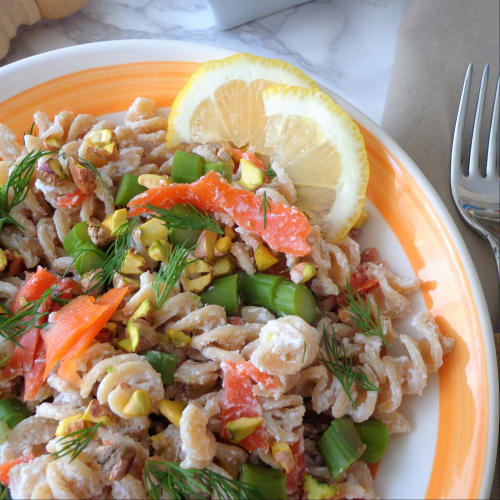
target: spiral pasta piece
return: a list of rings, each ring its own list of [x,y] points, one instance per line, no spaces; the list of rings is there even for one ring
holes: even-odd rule
[[[216,383],[220,373],[220,366],[218,362],[214,361],[203,362],[199,362],[188,360],[182,363],[177,369],[174,375],[176,381],[189,385],[195,385],[211,387]]]
[[[159,166],[167,160],[169,151],[166,146],[165,139],[167,124],[166,118],[158,114],[156,108],[156,104],[152,99],[137,97],[129,109],[125,119],[125,123],[134,133],[136,137],[136,142],[144,149],[146,162],[156,164]]]
[[[301,437],[301,433],[302,419],[305,413],[305,408],[303,402],[303,398],[299,395],[288,394],[290,395],[283,395],[278,398],[259,398],[259,402],[263,410],[264,426],[267,431],[274,440],[290,443],[297,442]]]
[[[206,332],[226,323],[226,314],[223,307],[216,305],[208,305],[198,309],[196,309],[180,319],[172,323],[169,327],[173,329],[197,333]]]
[[[427,367],[429,373],[434,373],[440,368],[443,362],[443,356],[452,350],[455,342],[452,338],[444,336],[440,331],[438,326],[433,318],[427,314],[421,314],[413,319],[413,325],[423,337],[417,342]]]
[[[321,413],[325,412],[331,408],[341,395],[338,392],[343,390],[334,381],[324,365],[317,365],[309,367],[302,371],[298,383],[295,387],[295,391],[305,397],[311,397],[313,410],[317,413]]]
[[[112,498],[116,499],[125,500],[134,500],[148,497],[142,481],[136,478],[129,474],[118,481],[113,481],[111,485],[111,492]]]
[[[355,397],[356,407],[351,404],[347,412],[351,417],[354,422],[361,422],[367,420],[374,412],[378,397],[378,391],[367,391],[357,386],[353,392],[359,396]],[[370,382],[375,385],[377,384],[377,379],[372,369],[366,365],[362,365],[361,370],[367,377]]]
[[[63,253],[61,247],[56,247],[57,236],[55,226],[52,220],[48,218],[43,218],[38,221],[36,229],[37,231],[37,238],[43,251],[46,261],[51,262],[55,260]]]
[[[336,244],[342,251],[346,257],[349,264],[351,270],[356,270],[361,262],[361,254],[360,245],[353,239],[347,236],[341,240]]]
[[[400,340],[408,352],[409,358],[409,363],[406,364],[406,368],[404,376],[403,389],[406,394],[412,394],[421,395],[427,382],[428,371],[416,341],[407,335],[404,334],[400,335]]]
[[[48,465],[52,459],[50,455],[46,454],[35,458],[26,463],[20,463],[11,468],[9,472],[9,476],[10,494],[13,499],[25,499],[48,498],[45,496],[40,498],[39,494],[43,488],[50,494],[49,498],[53,497],[52,492],[46,481],[46,470]]]
[[[331,245],[326,242],[321,235],[321,230],[319,226],[313,225],[307,240],[311,247],[311,253],[309,257],[315,267],[317,272],[316,276],[311,282],[311,290],[315,293],[321,296],[336,295],[340,292],[335,280],[335,276],[332,265],[333,260],[330,254],[330,249]]]
[[[67,142],[75,141],[84,137],[94,126],[97,122],[97,119],[93,115],[87,114],[78,114],[74,119],[69,127],[67,134]]]
[[[5,442],[0,447],[0,463],[6,462],[12,459],[18,458],[39,445],[43,445],[49,441],[54,435],[57,425],[53,420],[48,419],[35,416],[31,416],[18,423],[9,433]]]
[[[382,340],[377,337],[368,337],[361,334],[355,334],[355,340],[365,346],[364,349],[359,355],[359,360],[364,366],[368,366],[375,372],[377,379],[377,383],[381,390],[377,402],[377,411],[389,413],[396,410],[401,404],[403,395],[401,365],[396,362],[391,356],[385,356],[381,359]]]
[[[152,305],[156,305],[156,300],[154,292],[152,285],[154,280],[154,276],[149,272],[143,272],[140,276],[140,287],[138,291],[129,298],[127,302],[123,308],[123,314],[127,317],[131,316],[133,313],[140,305],[143,301],[148,300]]]
[[[153,326],[157,327],[158,326],[169,321],[173,321],[178,320],[201,307],[200,299],[199,296],[190,292],[182,292],[169,297],[159,310],[155,310],[153,322]]]
[[[390,434],[403,433],[409,432],[411,430],[411,426],[409,422],[403,414],[398,411],[394,411],[390,413],[375,413],[376,418],[382,421],[386,426]]]
[[[353,499],[357,498],[372,499],[377,498],[374,489],[373,479],[367,464],[361,461],[356,461],[346,472],[345,477],[345,481],[339,483],[339,498]]]
[[[17,227],[13,226],[2,227],[0,235],[0,244],[5,248],[15,248],[20,255],[22,257],[27,268],[36,267],[40,262],[40,258],[42,257],[43,253],[42,249],[35,235],[31,236],[24,235]]]
[[[242,270],[248,274],[252,275],[256,273],[256,269],[254,264],[254,260],[249,251],[243,243],[237,241],[232,244],[230,250],[231,254],[236,260],[238,265]]]
[[[63,143],[66,139],[67,135],[71,126],[74,121],[75,117],[74,113],[67,111],[63,111],[55,115],[52,122],[45,113],[38,111],[33,114],[35,125],[37,126],[39,133],[39,137],[43,139],[50,137],[57,139]]]
[[[46,468],[46,480],[54,498],[67,499],[73,499],[99,497],[103,494],[104,483],[97,465],[92,460],[84,461],[81,453],[77,458],[71,461],[66,457],[49,463]]]
[[[369,293],[379,308],[381,313],[390,318],[401,318],[408,314],[410,306],[406,295],[418,289],[419,283],[417,279],[407,280],[399,279],[383,264],[378,264],[371,262],[366,262],[361,266],[365,274],[368,278],[377,279],[379,286]]]
[[[207,430],[208,417],[204,411],[194,403],[190,403],[183,411],[180,421],[180,433],[182,445],[182,449],[187,457],[181,462],[181,466],[185,468],[202,468],[212,461],[216,452],[216,443],[215,436]]]
[[[235,362],[244,361],[243,357],[237,352],[245,345],[246,335],[242,328],[234,325],[224,325],[205,332],[193,337],[191,347],[200,351],[206,358],[217,361],[229,360]]]
[[[133,353],[129,354],[122,354],[107,358],[104,359],[95,364],[84,376],[82,381],[82,385],[80,389],[80,393],[83,398],[87,398],[90,394],[95,383],[99,382],[112,368],[111,367],[117,364],[130,361],[138,361],[142,359],[139,355]]]
[[[275,375],[290,375],[296,373],[313,362],[319,352],[319,335],[316,330],[299,317],[295,316],[286,316],[269,322],[260,331],[257,347],[251,356],[251,362],[262,371]]]
[[[164,395],[164,390],[160,375],[151,366],[142,356],[139,360],[133,360],[107,365],[113,367],[111,372],[106,374],[100,383],[96,395],[100,404],[107,404],[112,411],[123,418],[129,418],[122,410],[135,389],[141,389],[147,391],[153,404],[162,399]],[[112,362],[117,357],[107,358]]]
[[[3,160],[8,161],[13,161],[21,155],[23,148],[17,143],[15,134],[4,124],[0,124],[0,156]]]

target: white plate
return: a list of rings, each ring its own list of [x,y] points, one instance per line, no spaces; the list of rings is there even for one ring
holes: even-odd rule
[[[380,465],[376,479],[376,491],[382,498],[486,498],[489,494],[496,456],[498,425],[498,374],[491,326],[482,290],[468,251],[443,203],[418,168],[397,144],[360,111],[330,92],[332,96],[362,126],[371,164],[368,208],[371,215],[362,236],[362,245],[376,246],[393,270],[406,276],[417,275],[423,282],[422,291],[412,298],[413,312],[429,310],[444,331],[456,339],[456,348],[446,359],[439,376],[432,375],[422,398],[407,397],[402,410],[414,427],[411,433],[391,438],[389,450]],[[155,98],[161,106],[169,105],[194,66],[188,63],[223,57],[234,53],[224,49],[175,41],[129,40],[75,46],[31,57],[0,68],[0,121],[10,126],[20,138],[31,122],[30,114],[38,108],[50,114],[65,109],[102,115],[124,111],[136,95]],[[411,325],[407,322],[397,325],[401,331],[413,332]]]

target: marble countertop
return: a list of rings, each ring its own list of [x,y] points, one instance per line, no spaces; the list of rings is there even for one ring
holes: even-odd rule
[[[379,124],[382,117],[394,55],[397,31],[406,0],[318,0],[299,5],[229,30],[224,31],[217,28],[211,8],[205,0],[89,0],[88,4],[79,12],[67,18],[55,21],[43,20],[32,26],[22,26],[11,43],[10,52],[0,63],[2,65],[39,53],[72,45],[107,40],[143,38],[170,39],[199,42],[286,60],[302,69],[321,84],[331,89],[353,104]]]

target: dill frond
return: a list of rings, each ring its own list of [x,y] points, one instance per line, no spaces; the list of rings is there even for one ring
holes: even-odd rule
[[[224,231],[217,221],[211,218],[207,212],[201,212],[193,206],[189,204],[188,205],[192,210],[192,214],[179,214],[175,213],[171,210],[160,208],[149,203],[144,206],[158,218],[162,220],[170,228],[188,229],[192,230],[199,229],[206,229],[221,235],[223,235]]]
[[[181,245],[176,245],[173,250],[167,263],[162,262],[152,286],[156,301],[156,308],[160,309],[164,304],[170,295],[173,289],[187,265],[195,261],[193,260],[189,260],[189,253],[193,248],[186,248],[184,243]]]
[[[210,498],[212,494],[219,500],[253,500],[262,499],[260,493],[253,485],[228,478],[208,469],[181,468],[177,463],[159,460],[147,460],[144,469],[144,483],[147,491],[153,500],[157,500],[166,496],[176,500],[181,500],[187,498],[191,499],[195,498],[200,499]]]
[[[259,211],[263,216],[263,221],[264,229],[266,228],[267,222],[267,213],[272,211],[271,210],[271,206],[268,200],[267,199],[267,193],[264,191],[262,198],[262,202]]]
[[[0,231],[4,224],[12,224],[17,225],[20,229],[24,229],[22,225],[13,218],[9,213],[12,209],[23,201],[28,194],[35,169],[37,160],[47,155],[54,154],[54,152],[46,150],[36,151],[32,150],[25,155],[23,159],[16,164],[13,170],[10,174],[6,183],[0,187]]]
[[[346,291],[344,294],[347,304],[347,310],[350,318],[355,325],[358,332],[368,336],[372,336],[374,335],[380,337],[386,347],[389,348],[389,344],[386,339],[381,326],[380,311],[377,307],[377,319],[373,318],[370,304],[363,299],[357,290],[350,285],[350,278],[348,278],[346,282]]]
[[[96,423],[95,425],[71,432],[64,436],[60,437],[57,441],[57,443],[62,444],[61,449],[51,454],[55,459],[59,459],[67,455],[71,456],[71,462],[76,459],[81,452],[86,448],[96,433],[101,424],[102,423]]]
[[[380,391],[379,387],[371,383],[366,374],[362,372],[354,366],[353,357],[347,355],[344,344],[338,344],[334,330],[332,329],[332,334],[328,335],[325,325],[323,328],[323,345],[325,354],[320,350],[321,358],[327,370],[337,378],[346,394],[355,409],[357,406],[351,394],[351,389],[354,383],[366,391]]]

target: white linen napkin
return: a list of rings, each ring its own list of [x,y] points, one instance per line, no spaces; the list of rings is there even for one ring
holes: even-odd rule
[[[486,147],[495,85],[499,70],[499,0],[410,0],[403,15],[398,36],[394,65],[382,122],[382,126],[414,160],[441,197],[455,221],[472,256],[487,300],[494,330],[500,331],[499,286],[493,254],[488,243],[461,219],[452,200],[449,184],[450,158],[451,145],[459,98],[466,69],[469,62],[473,63],[474,69],[472,90],[469,102],[469,115],[465,136],[469,142],[472,125],[472,115],[475,105],[482,71],[485,64],[490,64],[489,88],[486,101],[488,112],[483,123],[483,133],[484,137],[482,151],[486,151]],[[490,498],[500,498],[500,472],[498,462]]]
[[[452,137],[461,88],[468,63],[472,62],[474,66],[473,83],[469,105],[470,116],[475,108],[477,92],[483,67],[487,63],[491,64],[487,100],[488,112],[483,123],[483,135],[485,140],[491,117],[490,113],[499,66],[499,0],[410,0],[403,15],[399,32],[392,75],[382,122],[382,126],[413,159],[437,191],[453,217],[467,245],[477,269],[489,307],[494,329],[499,327],[499,287],[493,254],[487,242],[464,222],[458,214],[452,200],[449,184],[449,165]],[[472,119],[467,125],[465,136],[469,142],[472,124]],[[486,151],[486,141],[482,150]]]

